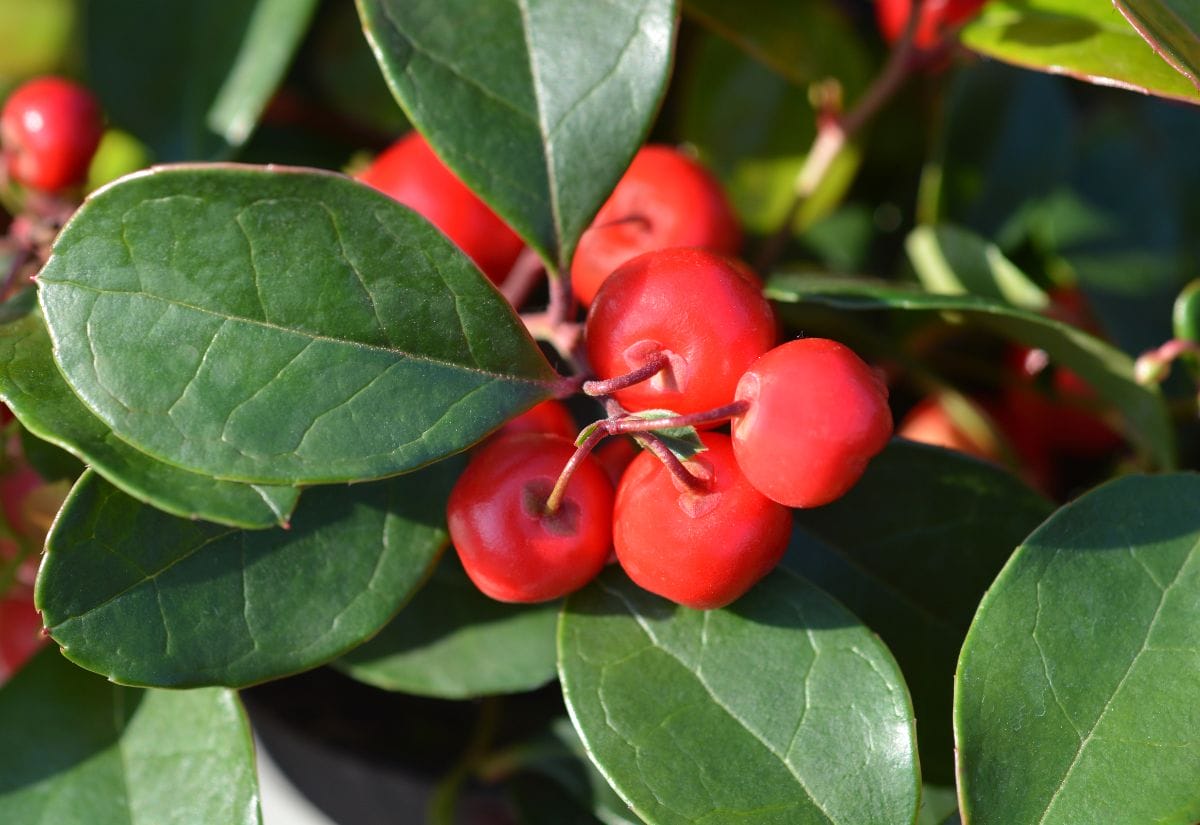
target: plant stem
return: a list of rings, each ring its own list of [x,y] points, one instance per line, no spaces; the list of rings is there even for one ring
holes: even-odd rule
[[[843,149],[892,97],[911,73],[914,37],[926,0],[913,3],[904,30],[892,49],[884,66],[851,110],[842,115],[833,112],[817,113],[818,128],[814,141],[795,180],[793,201],[785,218],[776,232],[766,243],[758,260],[758,268],[765,271],[771,267],[786,248],[794,224],[805,203],[815,194]]]
[[[577,448],[562,470],[545,504],[545,511],[548,516],[556,512],[561,503],[570,480],[577,468],[600,441],[608,435],[607,421],[601,421],[582,443]]]
[[[706,492],[708,488],[707,482],[691,473],[678,458],[657,435],[647,432],[637,436],[639,442],[659,459],[673,476],[682,483],[696,492]]]
[[[530,293],[537,284],[539,279],[544,273],[544,267],[540,258],[531,248],[525,248],[520,253],[500,286],[500,291],[514,308],[519,308],[527,299]]]
[[[626,434],[673,428],[700,426],[726,420],[745,413],[750,408],[750,401],[740,400],[714,409],[695,413],[658,418],[648,418],[626,417],[608,422],[607,430],[609,434]]]
[[[618,391],[635,385],[651,378],[668,365],[669,357],[661,350],[652,354],[643,365],[626,374],[603,380],[593,380],[584,382],[582,386],[583,392],[590,396],[606,396]]]

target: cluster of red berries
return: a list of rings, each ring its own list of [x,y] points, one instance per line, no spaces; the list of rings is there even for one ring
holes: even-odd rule
[[[82,184],[86,179],[88,168],[99,144],[103,129],[102,112],[93,95],[83,87],[59,77],[47,76],[33,79],[23,84],[9,96],[0,115],[0,144],[6,173],[14,182],[48,193],[55,193]]]
[[[467,573],[483,592],[505,602],[534,602],[558,598],[588,583],[614,555],[635,583],[681,604],[706,610],[734,601],[780,561],[791,533],[790,507],[813,507],[832,501],[849,489],[892,434],[885,382],[850,350],[834,341],[806,338],[775,347],[778,325],[755,272],[731,256],[741,244],[741,231],[719,183],[695,160],[670,147],[650,146],[641,150],[580,241],[571,269],[574,296],[589,310],[584,328],[586,358],[596,379],[582,384],[583,391],[603,402],[608,416],[576,437],[575,421],[558,402],[546,402],[513,421],[477,451],[449,498],[448,517],[451,537]],[[439,161],[423,138],[412,132],[383,153],[358,177],[423,214],[474,260],[495,284],[502,284],[522,248],[518,237]],[[702,450],[677,456],[655,430],[695,426]],[[628,436],[634,433],[644,449],[638,455]],[[715,430],[728,421],[729,435]]]

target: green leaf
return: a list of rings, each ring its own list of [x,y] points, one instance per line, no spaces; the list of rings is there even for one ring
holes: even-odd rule
[[[835,3],[818,2],[782,3],[775,0],[743,0],[735,4],[723,0],[685,0],[684,10],[704,25],[733,42],[795,84],[803,87],[815,81],[832,78],[841,82],[851,97],[867,84],[871,68],[871,60],[860,37]]]
[[[1120,87],[1193,103],[1200,102],[1200,91],[1152,50],[1112,5],[1092,0],[993,0],[984,6],[981,14],[963,28],[960,39],[966,46],[982,54],[1022,67],[1071,76],[1088,82]]]
[[[126,444],[88,410],[68,386],[53,361],[50,341],[40,317],[30,317],[0,329],[0,395],[29,432],[72,453],[129,495],[175,515],[253,529],[286,523],[298,500],[300,491],[292,487],[266,487],[218,480],[160,462]]]
[[[86,50],[89,86],[97,93],[110,120],[148,144],[159,161],[200,160],[224,157],[248,138],[271,95],[283,77],[303,37],[316,4],[315,0],[213,0],[202,4],[175,0],[147,4],[137,0],[105,0],[103,13],[86,14]]]
[[[358,680],[386,690],[451,699],[529,691],[555,679],[555,631],[559,602],[528,605],[505,604],[483,595],[467,577],[455,553],[449,553],[411,603],[374,638],[337,661],[334,666]]]
[[[556,376],[504,298],[444,236],[412,211],[377,191],[336,174],[274,168],[183,166],[131,176],[94,196],[63,230],[39,279],[42,305],[54,343],[56,360],[77,394],[123,440],[161,460],[214,477],[258,483],[301,484],[380,478],[413,469],[469,447],[511,416],[552,395]]]
[[[192,825],[199,823],[258,825],[261,821],[253,748],[248,724],[236,694],[230,690],[146,691],[116,686],[67,662],[53,650],[44,650],[0,690],[0,730],[4,730],[4,748],[0,750],[0,820],[9,823],[53,823],[57,825]]]
[[[673,454],[683,462],[708,449],[703,444],[695,427],[670,427],[652,431]],[[673,417],[679,414],[669,410],[655,409],[633,413],[630,417],[646,420],[652,420]],[[645,438],[638,434],[633,434],[634,440],[645,449]]]
[[[922,285],[931,292],[942,294],[974,294],[1034,311],[1046,310],[1050,303],[1047,294],[1004,256],[998,247],[969,231],[952,225],[924,226],[914,229],[906,240],[906,251]]]
[[[25,288],[10,297],[0,304],[0,325],[13,323],[27,316],[37,306],[37,299],[36,290],[32,288]],[[9,259],[0,256],[0,265],[6,266],[10,263]]]
[[[207,685],[244,686],[308,669],[330,660],[375,634],[419,588],[448,539],[442,524],[445,502],[458,469],[457,462],[442,462],[426,471],[372,484],[311,489],[289,530],[249,532],[175,518],[136,502],[89,472],[76,484],[51,532],[35,595],[48,630],[71,660],[121,683],[167,687]]]
[[[970,295],[935,295],[880,282],[795,275],[778,275],[767,284],[767,296],[785,304],[813,303],[845,310],[880,310],[948,313],[950,317],[975,323],[1028,346],[1045,349],[1052,359],[1079,374],[1104,399],[1120,410],[1131,426],[1134,440],[1158,466],[1169,468],[1175,463],[1174,435],[1162,397],[1157,388],[1141,386],[1134,378],[1132,359],[1106,343],[1072,326],[1002,303]]]
[[[559,624],[559,668],[568,708],[592,759],[620,795],[647,823],[854,823],[858,825],[909,823],[916,818],[919,788],[912,711],[900,671],[880,641],[843,608],[819,590],[786,570],[777,570],[727,610],[699,611],[678,607],[641,590],[612,569],[568,600]]]
[[[1188,825],[1200,819],[1200,653],[1196,646],[1196,607],[1200,602],[1200,478],[1195,475],[1120,478],[1064,506],[1020,547],[982,601],[963,648],[955,689],[955,725],[963,819],[973,824],[1119,822]]]
[[[391,88],[410,119],[427,138],[447,164],[554,267],[567,268],[580,237],[646,137],[666,87],[673,53],[676,6],[675,0],[626,0],[620,3],[597,3],[590,0],[357,0],[365,30]]]
[[[954,783],[952,727],[953,676],[962,643],[980,598],[1019,542],[1051,513],[1051,505],[1000,467],[951,451],[896,439],[871,462],[859,483],[844,497],[825,507],[795,511],[793,538],[784,563],[838,599],[881,636],[898,661],[911,692],[917,719],[923,777],[929,782]]]
[[[1194,85],[1200,85],[1200,9],[1193,0],[1114,0],[1114,5],[1137,31],[1163,59],[1183,75]]]

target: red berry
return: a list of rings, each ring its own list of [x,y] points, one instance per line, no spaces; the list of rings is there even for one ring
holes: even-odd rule
[[[988,441],[963,429],[951,415],[944,400],[936,395],[924,399],[911,409],[897,428],[897,435],[910,440],[954,450],[986,460],[999,461],[1001,454],[995,441]]]
[[[89,91],[65,79],[48,76],[28,81],[11,94],[0,114],[0,140],[8,173],[15,181],[27,186],[49,192],[56,192],[84,181],[103,130],[102,114],[98,104]]]
[[[828,339],[813,338],[790,341],[766,353],[749,368],[737,386],[736,398],[750,403],[746,413],[732,420],[733,444],[738,463],[752,485],[773,500],[792,507],[814,507],[833,501],[846,492],[861,477],[869,460],[883,448],[893,431],[886,384],[883,379],[846,346]]]
[[[371,165],[358,176],[360,180],[383,192],[416,211],[436,226],[473,260],[493,283],[501,283],[512,267],[523,246],[521,239],[441,162],[421,135],[414,131],[401,138],[379,155]]]
[[[618,489],[614,511],[614,542],[618,560],[631,579],[644,589],[694,609],[721,608],[739,597],[776,566],[786,549],[791,529],[790,511],[754,490],[736,464],[729,436],[705,432],[700,436],[707,449],[684,465],[707,482],[707,490],[698,493],[682,483],[652,453],[642,453],[629,465]]]
[[[548,400],[540,403],[503,425],[495,436],[500,437],[525,433],[545,433],[557,435],[572,441],[575,439],[578,429],[572,416],[565,406],[558,401]]]
[[[46,638],[42,633],[42,622],[40,614],[35,609],[31,595],[11,595],[0,600],[0,683],[4,682],[24,664],[45,643]]]
[[[627,467],[639,453],[639,449],[630,437],[618,436],[604,440],[593,454],[608,475],[614,486],[618,485]]]
[[[636,256],[655,249],[683,246],[702,247],[733,256],[740,250],[741,234],[734,212],[716,179],[696,161],[672,147],[653,145],[642,148],[579,242],[571,268],[573,291],[585,306],[590,304],[602,283],[617,267]]]
[[[450,534],[466,572],[479,589],[492,598],[507,602],[536,602],[555,599],[582,587],[603,568],[611,545],[612,487],[603,470],[588,455],[572,476],[560,507],[550,516],[543,508],[561,470],[575,452],[572,442],[549,434],[522,434],[491,441],[476,454],[452,490],[447,509]]]
[[[986,0],[924,0],[913,41],[915,47],[920,50],[931,50],[940,45],[945,30],[963,23],[974,15],[983,5]],[[899,39],[907,23],[913,0],[877,0],[875,5],[878,25],[883,36],[890,43]]]
[[[650,252],[633,259],[614,272],[597,295],[586,320],[587,355],[598,378],[607,379],[623,375],[646,363],[647,358],[661,351],[669,357],[668,366],[653,378],[615,393],[617,400],[628,410],[663,408],[684,414],[704,411],[730,403],[738,380],[751,363],[774,344],[776,327],[772,308],[758,289],[756,276],[738,261],[701,249],[674,248]]]

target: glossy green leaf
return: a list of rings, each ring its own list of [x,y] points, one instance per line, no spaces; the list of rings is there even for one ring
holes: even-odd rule
[[[1192,0],[1114,0],[1114,5],[1129,22],[1156,52],[1194,85],[1200,85],[1200,7]]]
[[[224,157],[246,140],[282,78],[308,26],[316,0],[212,0],[202,3],[168,0],[148,4],[137,0],[105,0],[103,12],[86,15],[86,49],[89,85],[97,93],[112,124],[129,131],[148,144],[159,161],[200,160]]]
[[[926,780],[952,785],[954,776],[951,726],[953,677],[960,648],[980,598],[1020,541],[1050,514],[1052,506],[1004,469],[952,451],[896,439],[869,464],[865,475],[847,495],[825,507],[795,511],[793,539],[784,563],[841,601],[880,636],[897,659],[912,694],[918,725],[922,772]]]
[[[685,0],[684,9],[691,16],[741,47],[795,84],[803,87],[812,82],[830,78],[840,81],[852,98],[865,84],[869,75],[871,62],[862,39],[854,30],[836,3],[816,1],[797,3],[777,2],[773,0],[742,0],[734,4],[723,0]]]
[[[1200,101],[1200,91],[1155,52],[1111,4],[1092,0],[993,0],[984,6],[982,13],[962,29],[961,38],[965,45],[982,54],[1027,68],[1071,76],[1088,82],[1124,88],[1195,103]]]
[[[1190,825],[1200,819],[1200,652],[1197,648],[1196,616],[1200,598],[1200,477],[1193,475],[1120,478],[1073,501],[1027,538],[982,601],[963,648],[955,691],[955,728],[964,819],[974,825],[1025,823],[1053,824],[1102,822]]]
[[[6,747],[0,750],[0,821],[7,823],[52,823],[56,825],[193,825],[218,822],[222,825],[258,825],[261,819],[250,729],[236,694],[230,690],[147,691],[117,686],[70,664],[51,648],[42,652],[0,690],[0,726]]]
[[[244,531],[174,518],[137,502],[89,472],[76,484],[51,532],[35,595],[50,633],[71,660],[121,683],[167,687],[206,685],[244,686],[308,669],[332,659],[378,632],[420,586],[448,539],[442,523],[446,497],[458,471],[457,462],[443,462],[424,471],[379,483],[311,489],[288,530]]]
[[[579,238],[646,137],[666,86],[673,54],[676,7],[675,0],[624,0],[616,4],[585,0],[357,0],[365,30],[391,88],[410,119],[429,140],[443,160],[553,266],[567,267]]]
[[[556,376],[504,298],[438,230],[390,197],[336,174],[274,168],[186,166],[163,168],[127,178],[91,198],[64,229],[39,280],[42,306],[54,343],[55,358],[77,394],[123,441],[169,463],[211,476],[249,482],[291,484],[349,481],[395,475],[465,449],[515,414],[552,395]]]
[[[300,491],[293,487],[273,487],[226,482],[183,470],[156,460],[123,442],[75,396],[53,362],[50,340],[40,317],[30,316],[17,323],[0,328],[0,395],[29,432],[76,455],[129,495],[175,515],[253,529],[286,523],[298,500]]]
[[[1077,373],[1096,390],[1099,396],[1119,409],[1131,426],[1131,436],[1157,465],[1170,468],[1175,462],[1174,435],[1161,394],[1156,387],[1144,387],[1134,380],[1132,359],[1110,345],[1074,327],[1006,304],[970,295],[936,295],[880,282],[781,274],[771,279],[767,287],[768,296],[784,304],[813,303],[845,310],[878,310],[936,312],[983,326],[1023,344],[1048,351],[1050,358]]]
[[[1049,299],[1045,292],[1003,255],[999,248],[966,229],[951,225],[917,227],[906,238],[906,251],[920,281],[928,291],[943,294],[971,294],[989,298],[1034,311],[1041,311],[1048,307]]]
[[[337,668],[358,680],[386,690],[451,699],[527,691],[542,686],[555,678],[555,631],[559,602],[528,605],[505,604],[483,595],[467,577],[454,553],[449,553],[410,604],[372,640],[350,652],[336,663]]]
[[[878,639],[825,593],[785,570],[776,570],[727,610],[698,611],[677,607],[638,588],[612,569],[568,600],[559,625],[559,668],[569,712],[595,764],[636,813],[652,825],[663,823],[841,823],[894,825],[916,820],[919,788],[912,711],[900,671]]]

